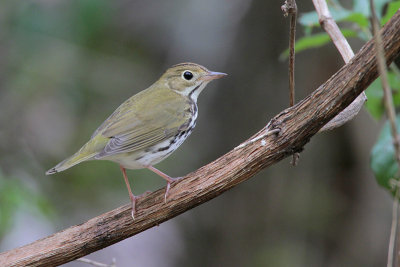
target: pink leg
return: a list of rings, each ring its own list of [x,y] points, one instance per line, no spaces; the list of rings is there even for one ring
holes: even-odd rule
[[[128,189],[129,195],[131,201],[132,207],[131,215],[133,219],[135,219],[134,216],[135,216],[136,208],[136,201],[137,197],[133,195],[132,191],[131,190],[130,186],[126,172],[126,169],[121,165],[120,164],[120,168],[123,174],[127,189]]]
[[[166,203],[167,198],[169,191],[171,183],[182,178],[183,177],[173,178],[164,173],[152,166],[147,166],[147,168],[160,176],[167,181],[167,186],[166,191],[164,197],[164,202]]]

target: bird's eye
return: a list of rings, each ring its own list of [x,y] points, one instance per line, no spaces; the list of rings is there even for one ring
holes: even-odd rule
[[[191,80],[193,77],[193,73],[189,71],[185,71],[183,74],[184,79],[189,80]]]

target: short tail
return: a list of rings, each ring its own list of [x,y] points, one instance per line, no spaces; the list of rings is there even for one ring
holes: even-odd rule
[[[97,152],[87,151],[87,145],[85,145],[76,153],[70,157],[61,162],[46,172],[46,175],[49,175],[57,173],[65,170],[84,161],[88,160],[93,159]]]

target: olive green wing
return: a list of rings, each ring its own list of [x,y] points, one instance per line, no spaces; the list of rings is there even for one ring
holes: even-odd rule
[[[113,125],[119,121],[123,121],[125,119],[131,114],[135,111],[134,110],[130,108],[136,102],[138,102],[134,100],[139,96],[135,95],[127,100],[123,103],[105,120],[95,131],[92,135],[91,138],[93,138],[108,128],[111,128],[112,126]]]
[[[110,139],[104,149],[95,157],[98,159],[118,154],[144,150],[164,141],[186,129],[191,119],[190,103],[174,96],[172,96],[166,99],[153,98],[133,104],[129,104],[129,108],[122,106],[113,113],[99,128],[95,133],[99,134]],[[152,108],[148,108],[150,105]]]

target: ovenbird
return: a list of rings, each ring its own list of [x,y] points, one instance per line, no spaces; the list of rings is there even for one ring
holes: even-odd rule
[[[126,169],[136,169],[147,168],[168,181],[164,199],[166,201],[170,185],[177,178],[173,178],[153,167],[176,150],[191,133],[195,126],[198,113],[197,102],[198,96],[210,81],[223,77],[225,73],[211,71],[200,65],[192,63],[182,63],[170,67],[153,85],[133,96],[120,105],[100,126],[92,135],[90,140],[77,152],[46,172],[47,175],[63,171],[81,162],[91,160],[108,160],[119,163],[129,194],[132,205],[132,217],[134,218],[136,201],[138,197],[133,195],[126,173]]]

